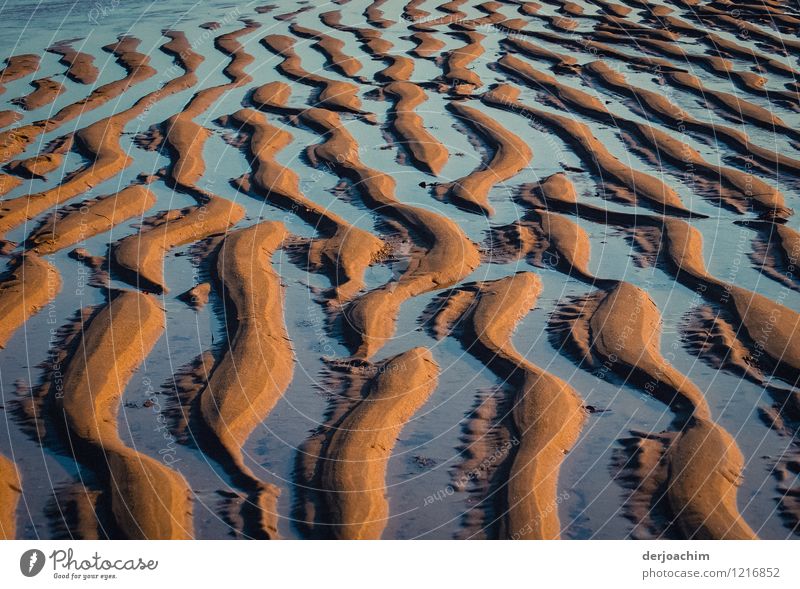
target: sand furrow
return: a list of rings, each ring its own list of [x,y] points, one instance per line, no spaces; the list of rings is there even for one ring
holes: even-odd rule
[[[538,211],[539,223],[547,245],[551,245],[554,258],[548,262],[568,274],[585,280],[591,276],[588,266],[590,254],[590,242],[588,234],[582,228],[565,217],[548,211]]]
[[[634,37],[638,38],[653,39],[668,42],[674,42],[679,41],[681,37],[679,33],[671,30],[667,30],[663,28],[652,27],[645,24],[635,23],[627,19],[616,18],[612,16],[606,16],[604,15],[599,18],[599,24],[595,26],[595,31],[605,32],[615,34],[629,34]]]
[[[144,361],[164,330],[164,312],[150,296],[131,291],[124,291],[117,294],[84,325],[76,351],[64,366],[63,393],[58,401],[75,450],[85,446],[85,451],[75,456],[105,476],[115,523],[125,537],[132,539],[178,539],[191,538],[193,534],[190,489],[182,476],[158,461],[126,446],[120,438],[117,429],[117,414],[125,388],[133,373]]]
[[[372,356],[393,337],[400,306],[405,300],[433,290],[445,288],[454,284],[470,273],[479,263],[478,253],[474,245],[464,235],[458,226],[441,216],[422,209],[398,205],[394,211],[400,219],[421,236],[423,251],[414,256],[408,268],[397,280],[361,296],[348,306],[345,312],[345,335],[356,357],[367,358]]]

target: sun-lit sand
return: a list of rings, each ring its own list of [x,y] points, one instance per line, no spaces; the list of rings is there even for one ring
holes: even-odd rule
[[[526,539],[590,538],[783,539],[800,534],[800,278],[800,227],[794,215],[800,194],[800,10],[781,0],[540,0],[336,0],[252,5],[169,3],[121,3],[103,13],[50,14],[18,1],[1,8],[0,110],[0,369],[4,428],[0,428],[0,538],[36,538],[447,538]]]

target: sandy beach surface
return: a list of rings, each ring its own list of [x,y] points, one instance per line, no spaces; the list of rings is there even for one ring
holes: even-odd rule
[[[800,204],[800,7],[780,0],[369,0],[220,2],[8,1],[0,14],[0,539],[791,539],[800,537],[800,224],[794,212]]]

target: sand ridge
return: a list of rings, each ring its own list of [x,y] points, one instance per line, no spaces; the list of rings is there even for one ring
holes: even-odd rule
[[[387,463],[400,431],[426,401],[436,387],[439,368],[429,351],[423,348],[414,348],[386,360],[377,369],[377,374],[364,385],[363,395],[332,429],[323,451],[317,458],[316,477],[313,483],[316,491],[322,495],[322,502],[325,508],[316,525],[324,536],[337,539],[379,539],[389,514],[388,502],[385,497],[385,480]]]
[[[262,483],[244,462],[242,447],[252,432],[271,411],[292,379],[294,356],[284,325],[282,313],[282,291],[278,276],[271,267],[271,255],[285,238],[285,229],[280,223],[267,222],[229,233],[223,242],[217,257],[217,273],[222,293],[234,314],[230,321],[236,329],[229,337],[229,347],[224,356],[214,365],[206,386],[200,394],[199,408],[202,418],[226,454],[236,472],[246,481],[246,486],[255,494],[250,500],[260,512],[261,530],[269,539],[277,536],[277,516],[276,499],[279,492],[274,485]]]
[[[505,490],[506,496],[500,528],[501,537],[512,539],[552,539],[560,537],[560,527],[557,505],[557,485],[559,469],[564,456],[575,444],[585,418],[585,413],[578,394],[570,385],[526,360],[511,344],[511,335],[517,323],[533,306],[541,290],[541,281],[534,273],[522,272],[503,279],[477,284],[469,290],[472,302],[462,315],[463,301],[457,306],[455,314],[446,299],[442,305],[444,325],[457,320],[461,340],[466,349],[484,362],[513,387],[511,418],[518,445],[512,459]]]
[[[86,444],[88,453],[97,453],[100,459],[91,465],[105,474],[114,518],[125,537],[132,539],[180,539],[193,537],[192,511],[189,487],[182,476],[159,461],[126,446],[118,435],[116,417],[124,389],[135,370],[142,364],[164,329],[165,314],[152,297],[133,291],[124,291],[117,294],[89,320],[80,337],[79,353],[74,353],[65,365],[63,381],[63,396],[59,401],[65,423],[75,438],[75,443]],[[113,372],[108,370],[108,366],[114,366]]]
[[[249,109],[243,109],[231,115],[231,122],[250,132],[250,149],[253,156],[253,172],[249,178],[259,193],[264,195],[268,200],[296,213],[319,229],[324,235],[323,239],[313,240],[309,247],[309,260],[314,266],[329,269],[333,279],[333,299],[339,302],[348,300],[364,287],[364,273],[369,265],[379,258],[387,247],[380,239],[365,231],[351,225],[337,215],[313,202],[300,191],[298,175],[290,169],[280,165],[274,156],[292,141],[291,133],[268,124],[263,114]]]
[[[94,58],[91,54],[75,50],[70,42],[59,42],[48,48],[48,51],[60,56],[59,62],[68,68],[65,75],[72,80],[81,84],[93,84],[97,79],[99,71],[94,64]]]
[[[332,80],[316,74],[311,74],[302,68],[300,57],[293,48],[294,44],[294,38],[286,36],[273,34],[263,38],[262,43],[271,51],[283,57],[284,61],[278,65],[278,69],[289,78],[302,83],[322,88],[317,99],[319,106],[360,114],[362,113],[360,100],[357,96],[357,87],[350,83]]]
[[[16,467],[12,461],[4,456],[0,454],[0,506],[2,509],[2,514],[0,517],[0,539],[5,540],[9,540],[16,539],[16,509],[21,493],[21,487],[18,473]]]
[[[402,144],[410,153],[414,162],[423,170],[435,176],[439,174],[449,158],[449,150],[424,127],[422,117],[415,113],[414,109],[428,99],[425,92],[419,85],[405,81],[396,81],[386,85],[384,89],[385,93],[396,98],[393,113],[392,127],[400,139]]]
[[[84,193],[95,185],[113,177],[133,164],[133,159],[120,147],[120,138],[126,125],[159,101],[196,84],[197,80],[192,69],[197,65],[193,59],[183,57],[186,53],[175,54],[176,63],[184,70],[184,74],[165,81],[161,87],[141,97],[129,108],[84,127],[74,134],[75,144],[87,157],[91,163],[76,170],[55,188],[5,201],[0,213],[0,234],[34,217],[49,208]],[[105,88],[102,94],[97,95],[100,103],[107,101],[116,93],[121,93],[130,83],[151,77],[157,72],[148,65],[148,57],[133,50],[140,42],[130,37],[124,37],[110,50],[124,59],[130,78],[118,87],[102,87],[94,91],[90,98]],[[80,114],[87,104],[81,101],[63,109],[42,124],[33,136],[26,137],[31,140],[39,133],[60,125],[64,120]],[[81,105],[75,113],[65,112],[76,105]],[[14,135],[14,141],[19,140],[20,135]],[[19,144],[20,150],[24,149],[24,144]]]
[[[422,250],[413,259],[404,273],[397,281],[369,292],[351,303],[345,311],[346,334],[357,356],[367,358],[373,355],[393,333],[395,318],[403,301],[420,293],[454,284],[472,271],[480,263],[477,248],[451,220],[429,210],[400,203],[394,194],[395,182],[389,175],[365,166],[358,156],[358,144],[349,132],[342,126],[338,114],[315,107],[302,112],[302,120],[325,135],[325,141],[308,149],[314,161],[325,162],[344,177],[356,182],[367,206],[380,209],[382,213],[396,219],[419,237]]]
[[[514,177],[525,168],[533,157],[533,153],[529,146],[516,135],[495,122],[491,117],[483,112],[455,101],[450,106],[461,120],[475,128],[481,137],[490,145],[494,152],[490,160],[484,163],[469,175],[455,181],[450,191],[450,197],[456,202],[466,208],[491,216],[494,212],[489,202],[489,192],[493,186]]]
[[[793,384],[798,377],[795,351],[800,341],[796,333],[800,315],[788,307],[759,294],[726,282],[708,273],[702,254],[703,240],[699,231],[682,219],[623,213],[611,213],[598,207],[572,202],[569,196],[560,202],[558,193],[551,191],[532,190],[526,198],[534,206],[556,206],[558,210],[589,219],[602,220],[609,223],[632,228],[644,226],[658,229],[655,236],[645,236],[653,251],[659,252],[659,262],[682,283],[693,289],[711,303],[724,307],[738,319],[744,334],[748,334],[753,345],[780,368],[776,374]]]
[[[40,255],[46,255],[67,247],[95,235],[111,230],[117,225],[129,219],[143,216],[146,211],[156,203],[156,196],[146,187],[139,185],[132,185],[114,194],[84,201],[79,204],[66,207],[52,214],[26,238],[29,246]]]
[[[0,348],[5,347],[14,332],[22,326],[30,316],[36,313],[55,298],[61,288],[62,280],[59,272],[52,264],[31,252],[19,255],[12,259],[0,282],[0,312],[4,318],[0,325]]]
[[[312,46],[325,56],[330,67],[336,71],[347,77],[356,78],[358,73],[363,67],[359,60],[354,57],[345,54],[343,50],[345,43],[336,38],[321,32],[292,23],[290,26],[290,31],[297,36],[315,41]]]
[[[132,37],[121,37],[117,43],[107,45],[103,49],[113,54],[126,72],[125,77],[96,88],[85,98],[64,107],[51,117],[11,130],[0,133],[0,161],[4,162],[21,153],[41,134],[52,130],[88,111],[96,108],[121,95],[132,86],[154,76],[157,72],[150,66],[148,57],[136,50],[139,40]]]
[[[529,113],[553,127],[555,131],[573,145],[586,163],[597,169],[600,175],[624,188],[625,192],[622,196],[636,200],[640,198],[648,202],[656,211],[677,214],[688,214],[688,211],[675,191],[658,178],[639,171],[615,158],[591,132],[588,126],[573,119],[554,114],[528,106],[518,101],[519,89],[506,85],[502,85],[494,88],[483,96],[483,101],[489,105],[507,109],[520,113]],[[519,66],[526,67],[520,61]]]
[[[584,272],[579,277],[602,288],[568,303],[561,303],[551,318],[548,328],[558,348],[571,354],[581,366],[597,374],[609,369],[665,403],[674,413],[673,432],[659,436],[637,435],[632,441],[639,454],[649,447],[655,455],[640,472],[627,465],[636,483],[630,505],[633,519],[638,523],[650,517],[649,511],[663,494],[671,506],[673,523],[687,538],[752,538],[756,535],[742,519],[736,507],[736,491],[743,467],[743,457],[732,437],[712,421],[711,412],[703,394],[693,382],[670,365],[660,354],[660,314],[656,306],[642,289],[623,281],[599,281]],[[544,180],[531,190],[545,199],[562,197],[567,203],[575,200],[575,190],[562,173]],[[551,239],[547,225],[543,225],[545,236]],[[547,211],[540,211],[552,217],[560,216]]]

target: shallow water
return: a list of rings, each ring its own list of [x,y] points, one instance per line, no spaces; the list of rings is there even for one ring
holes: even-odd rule
[[[156,174],[171,162],[166,154],[137,147],[134,137],[182,110],[196,90],[229,82],[221,72],[231,59],[215,48],[213,37],[242,28],[241,18],[256,21],[262,26],[238,40],[255,61],[244,69],[254,80],[230,91],[194,120],[212,132],[202,151],[206,168],[197,185],[246,209],[236,229],[264,220],[280,220],[294,238],[318,238],[318,230],[295,215],[238,190],[229,181],[251,171],[247,154],[226,140],[231,133],[215,121],[247,105],[250,91],[268,82],[285,81],[291,86],[291,108],[311,107],[316,89],[285,79],[275,68],[281,60],[258,42],[268,34],[290,35],[293,21],[344,41],[343,52],[359,59],[366,82],[359,90],[363,110],[376,114],[378,126],[346,113],[340,119],[359,144],[360,161],[395,178],[397,200],[453,219],[472,242],[483,244],[490,229],[514,223],[527,212],[514,197],[518,188],[567,169],[582,202],[612,211],[633,212],[631,204],[602,198],[602,182],[569,145],[546,126],[472,99],[468,103],[529,144],[534,156],[523,170],[490,189],[493,218],[469,212],[435,196],[432,184],[464,178],[495,153],[488,143],[445,108],[454,97],[430,82],[442,74],[442,59],[417,59],[411,80],[424,85],[428,100],[416,108],[426,127],[451,154],[438,178],[419,170],[387,129],[391,101],[376,96],[375,74],[387,64],[368,55],[351,32],[326,28],[319,13],[339,10],[343,25],[376,29],[400,56],[414,48],[401,0],[390,0],[379,7],[394,24],[379,30],[364,21],[365,0],[342,3],[279,2],[272,12],[256,13],[259,3],[201,2],[20,2],[12,0],[0,8],[0,55],[42,54],[38,72],[5,84],[4,101],[30,92],[29,80],[47,75],[64,82],[66,91],[48,106],[23,114],[14,127],[44,119],[86,95],[90,89],[67,79],[56,55],[41,52],[55,41],[73,39],[74,48],[92,54],[100,73],[96,86],[124,77],[125,71],[101,48],[123,35],[134,36],[158,73],[107,103],[37,138],[18,159],[38,154],[48,142],[130,107],[135,100],[165,83],[173,58],[160,50],[162,29],[182,30],[204,60],[197,70],[198,85],[163,99],[127,125],[119,143],[135,164],[59,206],[116,192],[144,174]],[[589,414],[577,442],[565,458],[559,477],[561,536],[567,538],[627,538],[634,526],[622,505],[627,493],[616,479],[611,456],[631,431],[659,432],[670,428],[672,409],[619,378],[600,379],[579,366],[547,336],[548,319],[560,303],[595,289],[551,267],[536,267],[523,260],[486,260],[462,282],[497,280],[520,271],[536,272],[544,286],[534,309],[518,323],[512,343],[527,360],[568,382],[587,405],[607,410]],[[418,346],[429,348],[441,371],[434,393],[402,430],[387,465],[386,488],[390,511],[383,538],[451,538],[464,535],[464,513],[474,507],[474,497],[450,487],[461,460],[466,417],[479,395],[508,385],[451,336],[437,341],[421,323],[425,308],[448,288],[416,295],[401,306],[394,337],[371,360],[377,362]],[[715,369],[687,350],[682,327],[686,312],[703,301],[662,268],[642,267],[629,237],[614,226],[570,216],[588,234],[591,245],[590,271],[596,277],[627,281],[647,291],[663,316],[661,352],[705,394],[715,420],[734,437],[745,458],[737,504],[744,519],[763,538],[797,538],[798,527],[778,512],[779,485],[771,470],[782,455],[797,451],[797,436],[766,426],[757,408],[773,404],[765,388],[728,370]],[[213,289],[210,304],[196,311],[176,297],[213,273],[208,261],[193,257],[192,242],[167,251],[164,268],[169,293],[156,295],[167,316],[166,331],[123,391],[117,422],[123,442],[160,461],[165,447],[175,454],[171,466],[186,478],[192,494],[196,538],[234,537],[221,493],[236,487],[220,463],[194,445],[177,443],[160,427],[162,414],[175,404],[174,374],[207,350],[221,356],[228,340],[220,292]],[[53,343],[50,330],[67,324],[79,309],[105,303],[104,289],[87,284],[90,270],[67,254],[76,246],[103,257],[110,243],[137,232],[142,219],[133,219],[45,258],[57,267],[64,285],[53,301],[29,318],[0,351],[0,391],[2,395],[0,453],[16,462],[23,490],[16,517],[18,538],[50,538],[59,535],[58,490],[85,480],[97,486],[93,472],[52,445],[37,443],[12,409],[17,397],[40,382]],[[350,356],[317,291],[331,285],[328,276],[312,272],[281,249],[271,260],[284,285],[284,319],[295,357],[293,380],[275,407],[250,436],[242,451],[255,476],[280,488],[278,532],[284,538],[305,537],[293,520],[298,496],[295,468],[300,445],[327,417],[331,391],[325,362]],[[750,257],[756,232],[733,222],[756,219],[755,211],[739,214],[696,192],[670,164],[657,165],[631,150],[618,129],[574,111],[565,114],[589,125],[602,144],[624,164],[663,180],[675,189],[689,210],[709,217],[689,221],[704,237],[703,255],[709,274],[800,310],[800,294],[767,276]],[[322,140],[316,132],[271,113],[266,118],[295,137],[275,158],[298,174],[304,195],[360,229],[393,238],[382,214],[366,207],[354,187],[338,192],[339,176],[310,162],[304,150]],[[654,125],[695,148],[712,164],[736,167],[735,150],[693,133],[677,134],[618,95],[573,74],[553,74],[548,62],[517,56],[564,84],[596,96],[614,115]],[[670,87],[667,97],[701,121],[743,129],[757,145],[800,160],[799,142],[780,133],[727,121],[692,94]],[[565,113],[536,92],[490,66],[504,53],[501,30],[482,24],[484,54],[468,66],[485,82],[474,97],[496,82],[507,81],[521,88],[520,100],[548,112]],[[693,64],[682,64],[708,86],[769,109],[794,129],[800,128],[798,110],[749,92]],[[55,187],[85,160],[75,149],[47,179],[26,180],[2,198],[9,200]],[[367,291],[397,278],[408,263],[409,251],[398,248],[393,258],[373,264],[364,275]],[[796,210],[800,196],[799,174],[754,169],[755,176],[782,191],[787,206]],[[159,199],[148,215],[195,204],[192,197],[169,187],[161,177],[148,186]],[[298,37],[295,48],[306,70],[337,81],[353,81],[326,67],[326,58]],[[651,73],[608,58],[634,86],[664,92]],[[587,9],[567,38],[590,34],[602,9],[590,2],[577,2]],[[532,37],[530,42],[588,63],[597,57]],[[45,214],[9,230],[4,238],[20,245]],[[445,43],[442,55],[465,44],[444,24],[432,34]],[[720,36],[764,53],[762,45],[720,29]],[[767,89],[785,91],[788,78],[769,71]],[[685,37],[678,42],[688,52],[706,54],[706,45]],[[544,19],[529,17],[526,31],[552,31]],[[631,4],[630,22],[652,25],[652,19]],[[471,0],[461,7],[468,19],[486,16]],[[770,57],[800,70],[797,52]],[[521,18],[513,1],[496,9],[508,18]],[[557,2],[546,2],[538,15],[560,15]],[[732,57],[736,71],[753,71],[753,62]],[[312,8],[287,21],[274,17],[305,6]],[[418,6],[438,17],[446,15],[430,0]],[[133,287],[113,274],[107,285],[126,290]],[[669,7],[699,28],[675,3],[649,2]],[[796,471],[782,485],[798,488]],[[199,28],[210,20],[221,24],[217,30]],[[636,47],[614,45],[624,53],[637,54]],[[774,385],[789,390],[792,384],[775,378]],[[450,489],[430,505],[425,499]],[[154,393],[160,404],[144,406]],[[7,263],[22,245],[5,254]],[[786,226],[800,229],[794,216]]]

